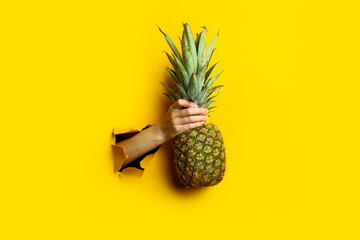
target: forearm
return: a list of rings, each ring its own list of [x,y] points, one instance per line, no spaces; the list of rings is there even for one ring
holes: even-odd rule
[[[127,139],[116,144],[121,146],[127,158],[123,161],[122,168],[141,156],[178,135],[179,134],[187,130],[202,126],[207,119],[207,110],[203,108],[198,108],[196,104],[182,99],[179,99],[169,107],[168,111],[164,118],[159,123],[148,128]]]
[[[150,127],[140,132],[134,136],[118,143],[115,145],[119,145],[124,149],[124,153],[128,156],[124,161],[122,166],[125,166],[144,154],[162,144],[168,140],[166,138],[161,130],[158,124]]]

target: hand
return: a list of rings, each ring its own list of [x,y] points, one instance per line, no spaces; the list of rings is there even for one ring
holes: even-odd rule
[[[163,119],[157,124],[160,130],[160,134],[161,134],[164,141],[167,141],[181,133],[187,130],[202,126],[208,118],[206,115],[208,113],[207,109],[202,108],[198,108],[198,106],[194,103],[187,101],[183,99],[180,99],[174,103],[169,107],[168,111]]]
[[[187,130],[202,126],[207,119],[207,109],[199,108],[196,104],[182,99],[180,99],[170,106],[168,111],[163,119],[159,123],[144,130],[131,137],[116,144],[122,148],[125,156],[128,156],[123,159],[122,167],[124,167],[139,157],[181,133]]]

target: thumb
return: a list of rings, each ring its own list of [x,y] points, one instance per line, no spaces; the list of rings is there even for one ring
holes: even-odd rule
[[[184,100],[185,99],[180,99],[176,101],[171,107],[174,109],[188,108],[191,107],[199,107],[196,104],[190,101]]]

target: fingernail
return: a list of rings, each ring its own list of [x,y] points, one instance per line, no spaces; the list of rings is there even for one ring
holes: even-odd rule
[[[191,106],[197,108],[195,107],[199,107],[195,104],[192,104]]]
[[[205,111],[203,112],[208,113],[208,110],[206,109],[203,110]]]

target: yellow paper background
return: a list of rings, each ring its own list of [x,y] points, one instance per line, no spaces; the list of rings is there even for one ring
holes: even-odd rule
[[[0,3],[1,37],[0,53],[1,147],[1,210],[0,239],[359,239],[359,35],[359,8],[355,1],[276,1],[13,1]],[[137,129],[159,121],[170,102],[161,94],[164,90],[158,82],[167,79],[166,65],[170,65],[162,50],[170,50],[157,28],[156,23],[178,43],[182,21],[189,23],[195,33],[204,25],[209,29],[207,42],[220,31],[213,62],[220,60],[217,71],[226,70],[217,82],[226,85],[221,91],[215,113],[210,118],[221,130],[226,144],[227,168],[224,180],[217,186],[197,191],[187,191],[174,186],[166,147],[159,150],[153,159],[149,159],[142,178],[124,174],[121,178],[113,172],[113,157],[110,146],[112,128]]]

